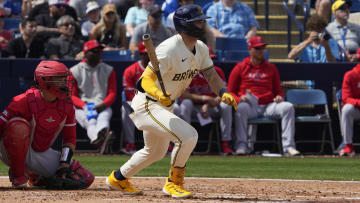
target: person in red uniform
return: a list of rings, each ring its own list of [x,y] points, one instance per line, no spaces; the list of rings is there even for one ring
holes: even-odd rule
[[[235,98],[238,103],[238,109],[235,115],[235,129],[236,137],[234,149],[236,149],[235,153],[240,155],[250,153],[252,152],[253,144],[248,142],[248,119],[255,118],[262,115],[270,117],[281,117],[283,153],[292,156],[300,154],[299,152],[295,147],[294,137],[295,131],[295,112],[292,104],[283,100],[283,93],[280,84],[280,77],[277,69],[275,65],[269,63],[265,60],[264,53],[267,45],[262,38],[258,36],[254,36],[248,40],[248,49],[250,57],[245,58],[242,62],[237,63],[230,74],[228,84],[228,90]],[[250,134],[252,135],[256,134],[256,129]]]
[[[138,44],[138,52],[140,56],[140,60],[134,63],[125,69],[123,76],[123,89],[124,93],[123,97],[123,101],[128,103],[130,106],[132,100],[135,95],[136,89],[136,85],[144,70],[150,60],[146,49],[143,41]],[[135,141],[135,137],[134,133],[135,131],[135,127],[133,122],[128,115],[123,105],[121,110],[122,116],[122,128],[124,132],[125,146],[121,151],[126,154],[131,155],[135,153],[136,151]]]
[[[187,89],[182,96],[183,100],[180,105],[180,115],[186,122],[191,123],[191,118],[196,116],[197,112],[201,114],[202,118],[207,119],[211,116],[220,115],[220,123],[222,144],[221,144],[223,155],[231,155],[233,152],[230,145],[231,138],[232,110],[231,106],[221,102],[221,98],[214,93],[212,91],[206,80],[203,75],[200,73],[193,78],[191,83]],[[214,66],[214,67],[218,74],[225,83],[226,81],[225,75],[221,68]],[[214,59],[217,57],[209,46],[209,53],[211,58]]]
[[[359,111],[360,105],[360,47],[356,53],[357,58],[358,62],[356,66],[351,70],[345,73],[342,86],[342,102],[343,104],[341,118],[341,125],[343,133],[343,138],[345,146],[340,152],[340,156],[354,156],[355,154],[354,148],[352,142],[353,144],[353,130],[354,120],[360,119],[360,109]]]
[[[72,81],[69,79],[70,73],[64,64],[54,61],[41,61],[37,67],[34,74],[34,78],[36,86],[31,88],[24,93],[14,97],[4,111],[0,114],[0,158],[4,163],[10,167],[9,172],[9,178],[14,188],[25,188],[29,179],[27,175],[49,177],[53,176],[58,172],[64,169],[74,170],[80,168],[81,172],[85,179],[87,188],[93,182],[94,178],[93,174],[89,171],[83,168],[78,161],[71,159],[76,145],[76,127],[74,107],[69,98],[70,94],[69,83]],[[61,132],[62,136],[62,148],[61,153],[50,148],[57,137]],[[34,182],[29,182],[29,184],[34,184]],[[64,175],[58,173],[57,175]]]
[[[72,99],[76,108],[75,113],[77,122],[84,128],[87,130],[87,134],[90,140],[90,143],[98,145],[100,153],[104,154],[107,144],[112,133],[110,130],[110,122],[112,115],[111,105],[115,102],[117,94],[117,80],[115,71],[113,67],[101,61],[102,52],[104,47],[96,40],[89,40],[84,44],[83,49],[85,59],[74,66],[70,68],[70,70],[74,78],[75,85],[72,94]]]

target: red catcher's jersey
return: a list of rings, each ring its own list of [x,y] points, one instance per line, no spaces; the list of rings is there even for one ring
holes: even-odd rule
[[[132,100],[135,95],[136,88],[136,84],[144,71],[144,67],[142,66],[141,61],[137,61],[125,69],[123,76],[123,89],[125,92],[127,102],[128,101],[132,101]]]
[[[72,102],[59,99],[55,102],[46,102],[40,95],[40,91],[35,88],[31,88],[24,93],[14,97],[10,103],[0,115],[0,138],[3,136],[2,133],[7,121],[14,117],[21,117],[27,120],[32,126],[32,149],[38,152],[43,152],[50,148],[53,143],[60,132],[62,132],[63,138],[63,143],[70,143],[76,145],[76,126],[74,106]]]

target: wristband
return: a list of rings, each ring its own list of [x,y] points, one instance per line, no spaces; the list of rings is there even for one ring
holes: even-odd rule
[[[71,148],[67,146],[66,146],[62,148],[62,151],[60,159],[60,163],[65,163],[70,164],[73,154],[73,152]]]
[[[222,88],[219,92],[219,96],[222,97],[224,93],[228,92],[226,88]]]

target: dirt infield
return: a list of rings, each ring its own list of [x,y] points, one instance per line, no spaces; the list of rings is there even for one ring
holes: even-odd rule
[[[356,181],[301,181],[279,180],[232,179],[192,178],[186,178],[186,188],[194,193],[192,198],[180,201],[163,195],[161,191],[165,178],[135,178],[131,180],[138,188],[143,190],[144,194],[140,196],[128,196],[116,191],[110,191],[106,186],[104,177],[97,177],[94,183],[89,189],[80,191],[48,191],[31,188],[24,190],[15,190],[10,188],[10,184],[7,176],[0,178],[0,202],[19,202],[23,203],[30,202],[75,202],[79,203],[106,202],[179,202],[187,203],[202,202],[304,202],[360,202],[360,182]]]

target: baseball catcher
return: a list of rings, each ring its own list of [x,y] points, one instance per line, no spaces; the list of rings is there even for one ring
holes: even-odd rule
[[[28,185],[42,187],[48,189],[84,189],[90,186],[94,180],[93,174],[82,166],[77,160],[71,160],[75,149],[76,139],[76,127],[74,107],[69,97],[71,94],[71,75],[67,68],[64,64],[54,61],[42,61],[37,67],[34,74],[34,78],[36,86],[31,88],[24,93],[14,97],[7,107],[0,115],[0,158],[5,164],[9,166],[9,178],[14,188],[23,188]],[[57,137],[61,132],[62,136],[62,148],[61,153],[50,148]]]

